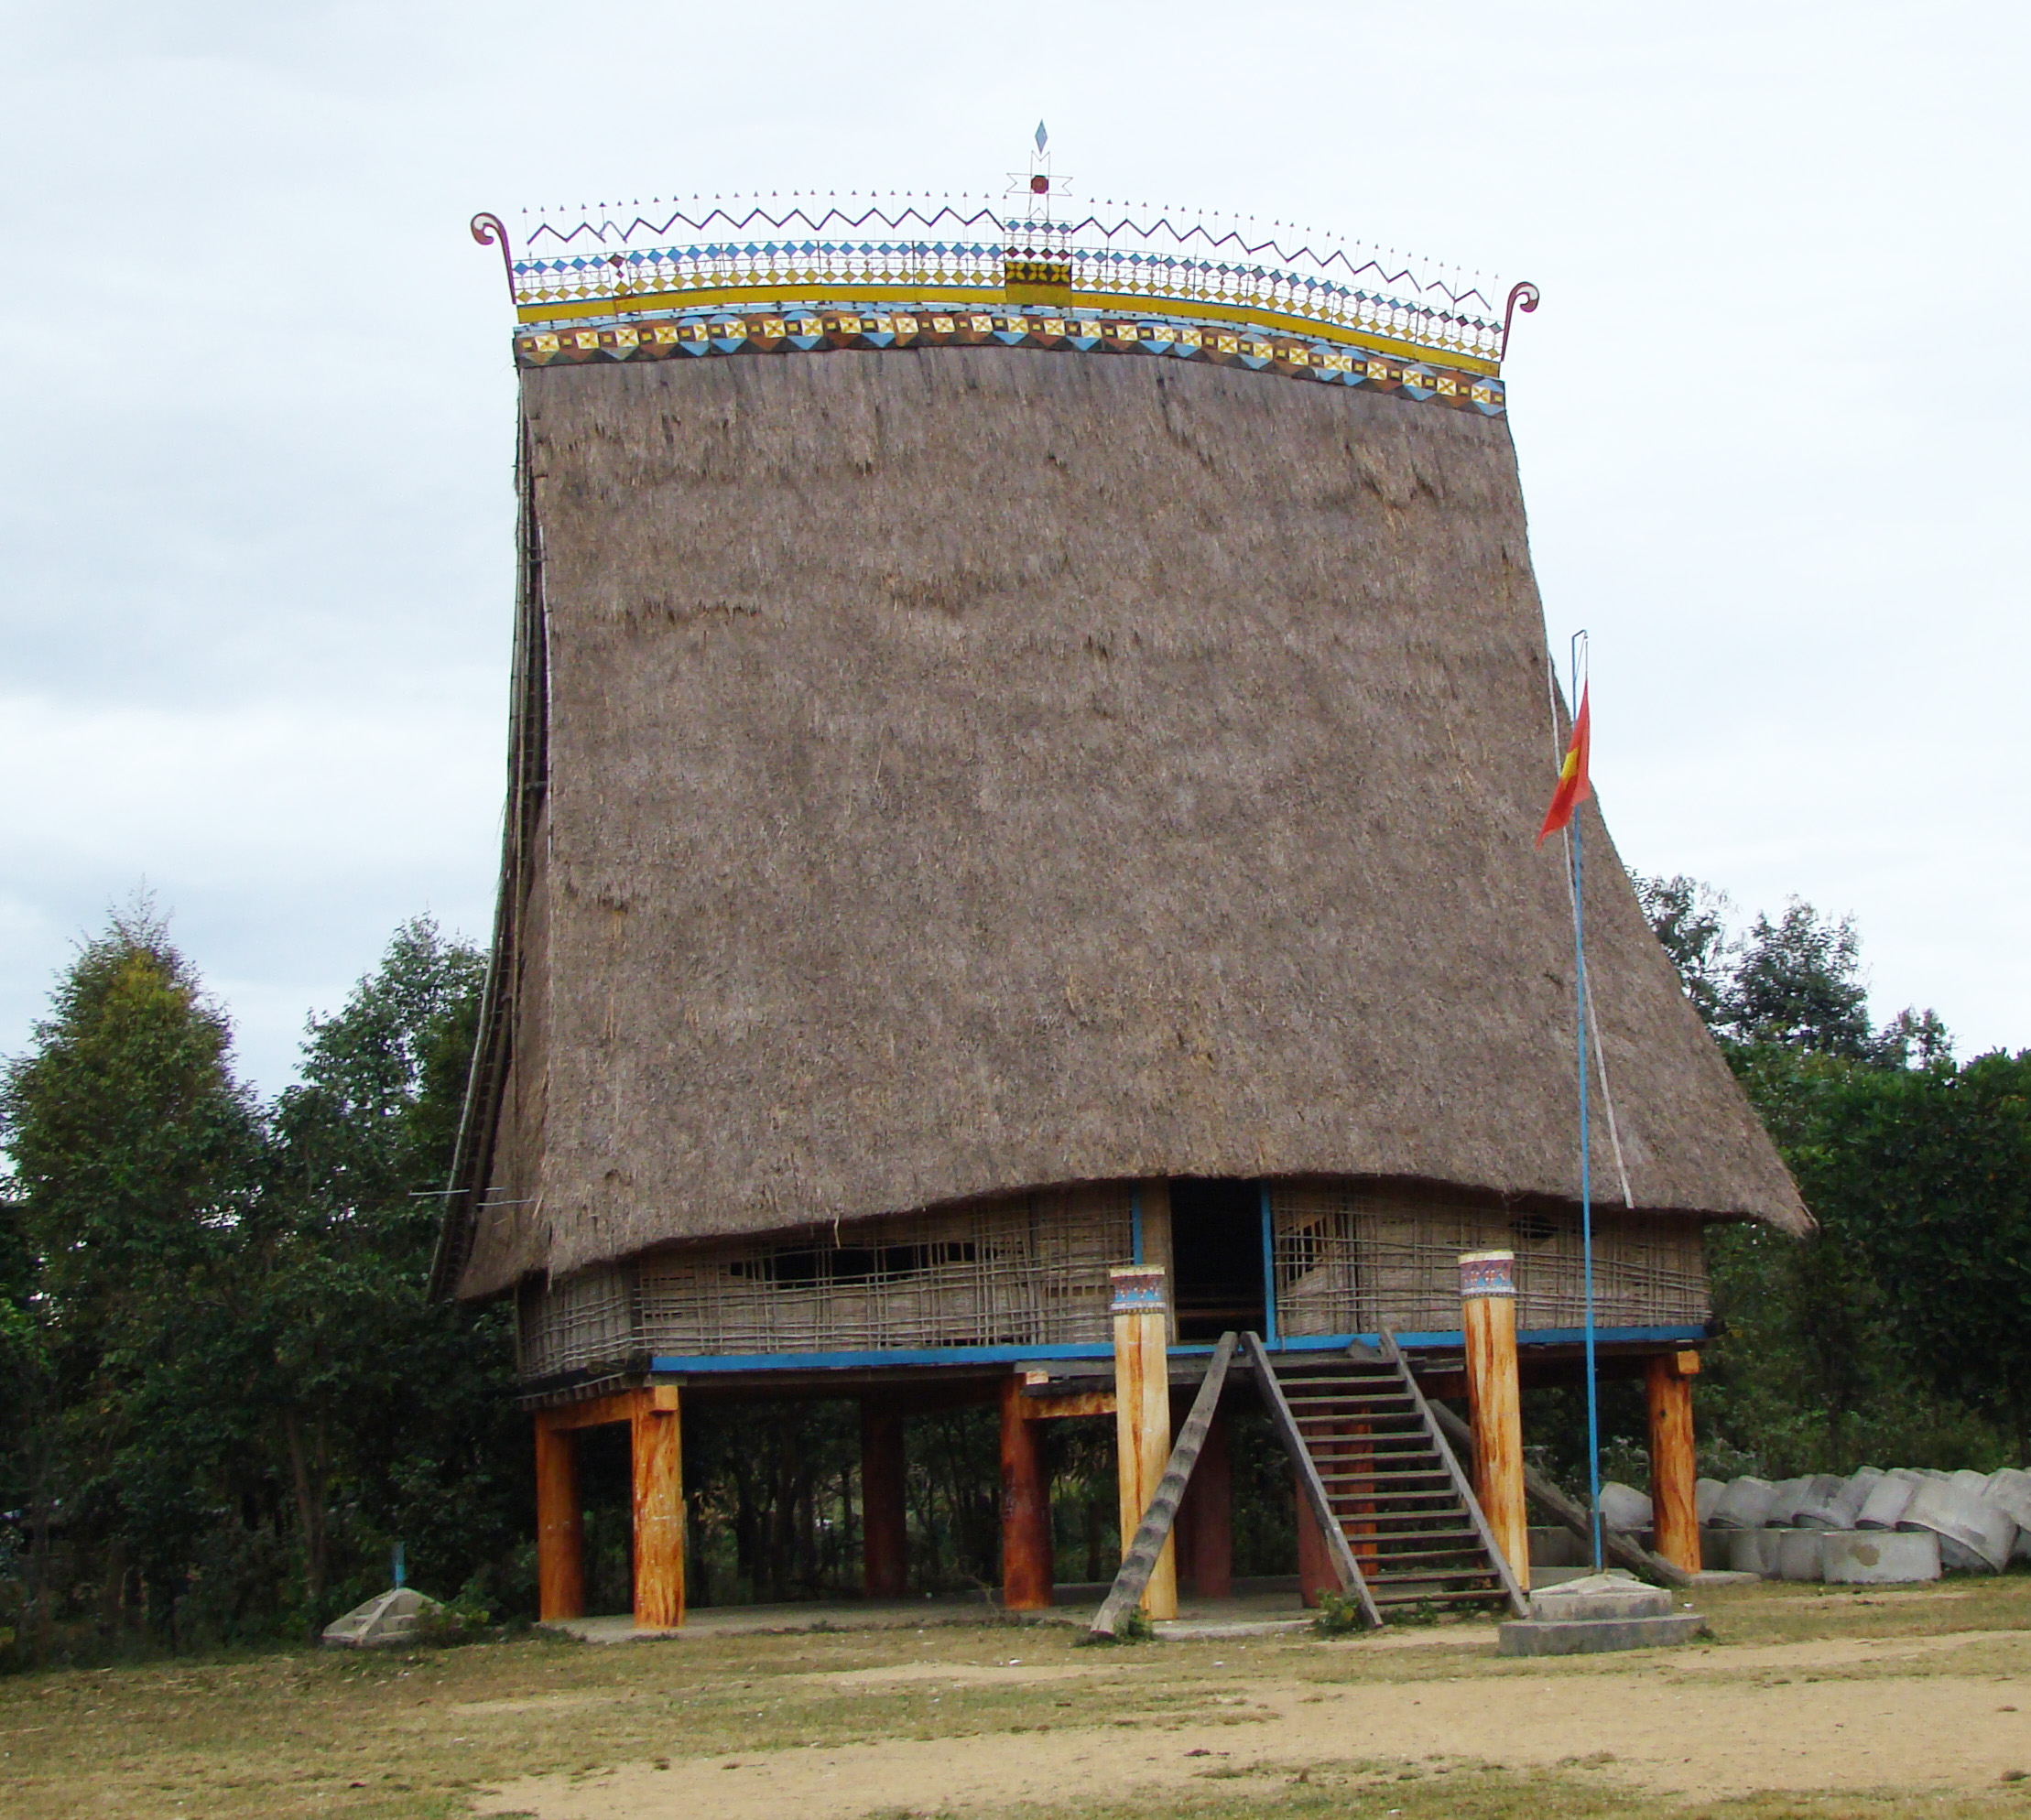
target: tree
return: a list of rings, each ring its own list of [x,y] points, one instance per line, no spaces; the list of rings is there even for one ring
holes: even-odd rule
[[[32,1048],[0,1074],[0,1136],[15,1165],[7,1205],[17,1312],[11,1349],[30,1394],[24,1413],[37,1465],[30,1509],[31,1553],[47,1564],[50,1517],[60,1497],[74,1545],[103,1549],[102,1579],[117,1594],[131,1558],[157,1594],[150,1609],[169,1614],[217,1487],[219,1462],[245,1441],[210,1370],[200,1398],[165,1403],[165,1388],[231,1330],[220,1318],[223,1269],[258,1181],[263,1124],[255,1100],[229,1069],[230,1030],[149,904],[140,900],[84,945],[53,995],[51,1015],[35,1024]],[[47,1581],[37,1590],[41,1632],[49,1627]]]
[[[1777,1470],[1846,1468],[1875,1451],[1915,1460],[1986,1447],[1971,1412],[2002,1407],[1979,1394],[1953,1348],[1930,1348],[1906,1308],[1942,1308],[1959,1293],[1908,1237],[1882,1243],[1904,1186],[1891,1164],[1889,1104],[1925,1101],[1953,1074],[1950,1036],[1935,1013],[1908,1008],[1872,1035],[1854,920],[1827,918],[1801,899],[1732,937],[1725,897],[1691,878],[1635,878],[1651,926],[1797,1181],[1817,1229],[1799,1241],[1753,1226],[1712,1228],[1708,1251],[1716,1307],[1728,1327],[1711,1360],[1704,1400],[1721,1439]],[[1908,1185],[1947,1230],[1995,1222],[1963,1196],[1955,1207],[1945,1176],[1922,1188]]]
[[[1950,1060],[1917,1068],[1879,1068],[1858,1075],[1843,1102],[1836,1143],[1830,1147],[1820,1191],[1824,1204],[1854,1229],[1867,1252],[1916,1373],[1939,1395],[1984,1412],[2011,1435],[2020,1462],[2031,1466],[2031,1051],[1983,1056],[1957,1069]]]
[[[1678,971],[1688,997],[1710,1030],[1720,1031],[1726,1021],[1725,1003],[1731,985],[1726,914],[1732,906],[1725,894],[1685,875],[1653,877],[1633,872],[1631,878],[1651,928]]]
[[[377,1575],[387,1541],[402,1539],[419,1579],[453,1587],[513,1545],[526,1501],[507,1311],[426,1305],[423,1294],[477,1021],[485,959],[420,917],[398,927],[376,971],[360,981],[339,1013],[310,1022],[300,1083],[278,1100],[274,1202],[263,1233],[259,1294],[271,1351],[270,1394],[286,1444],[302,1542],[306,1601],[313,1626],[324,1617],[334,1548],[329,1524],[336,1493],[350,1526],[339,1551],[354,1571]]]
[[[1804,901],[1793,897],[1776,923],[1760,914],[1735,949],[1733,974],[1721,997],[1721,1023],[1736,1041],[1746,1044],[1773,1044],[1825,1054],[1861,1057],[1869,1054],[1871,1042],[1866,988],[1860,975],[1860,940],[1852,916],[1829,921]]]

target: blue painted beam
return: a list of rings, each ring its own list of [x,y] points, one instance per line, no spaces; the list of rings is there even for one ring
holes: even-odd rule
[[[650,1370],[659,1374],[705,1374],[755,1371],[856,1370],[908,1366],[954,1366],[1079,1360],[1107,1360],[1113,1356],[1110,1343],[976,1346],[824,1352],[657,1356],[650,1360]],[[1597,1329],[1599,1343],[1683,1345],[1708,1338],[1704,1326],[1672,1326]],[[1286,1337],[1276,1349],[1286,1352],[1343,1350],[1352,1341],[1376,1345],[1379,1334]],[[1397,1343],[1407,1350],[1456,1349],[1464,1346],[1462,1330],[1399,1333]],[[1583,1327],[1526,1330],[1517,1335],[1520,1347],[1580,1344]],[[1172,1347],[1173,1357],[1210,1356],[1214,1349],[1211,1344]]]

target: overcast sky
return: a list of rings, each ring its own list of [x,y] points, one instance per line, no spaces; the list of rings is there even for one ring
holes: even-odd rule
[[[760,10],[680,0],[663,5],[63,2],[0,5],[0,1052],[18,1052],[78,938],[144,882],[238,1025],[243,1067],[270,1091],[289,1079],[305,1014],[336,1006],[401,918],[422,910],[476,937],[489,928],[502,782],[511,587],[513,377],[499,259],[467,238],[475,209],[789,188],[1000,190],[1040,115],[1075,193],[1254,211],[1540,284],[1544,308],[1519,326],[1507,371],[1538,574],[1554,637],[1593,634],[1596,780],[1629,863],[1711,880],[1747,913],[1797,894],[1860,921],[1876,1014],[1934,1004],[1967,1052],[2031,1044],[2026,579],[2026,18],[2023,5],[1444,5]]]

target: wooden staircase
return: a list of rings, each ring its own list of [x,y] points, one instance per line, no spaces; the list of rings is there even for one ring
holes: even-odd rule
[[[1372,1623],[1420,1606],[1453,1609],[1481,1606],[1526,1616],[1526,1600],[1493,1541],[1468,1480],[1390,1335],[1377,1351],[1269,1353],[1252,1332],[1242,1344],[1326,1539],[1344,1589]]]

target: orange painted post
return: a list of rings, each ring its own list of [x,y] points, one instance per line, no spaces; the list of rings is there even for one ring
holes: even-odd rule
[[[1700,1571],[1701,1549],[1697,1507],[1697,1474],[1691,1381],[1699,1368],[1699,1354],[1690,1351],[1654,1356],[1646,1361],[1645,1379],[1656,1553],[1689,1573]]]
[[[1166,1273],[1160,1266],[1118,1267],[1111,1273],[1116,1396],[1117,1458],[1121,1542],[1124,1556],[1168,1465],[1170,1445]],[[1176,1539],[1167,1539],[1145,1593],[1141,1607],[1152,1620],[1163,1620],[1177,1617]]]
[[[907,1546],[904,1431],[902,1414],[867,1397],[862,1401],[862,1491],[864,1596],[870,1598],[899,1599],[907,1596]]]
[[[631,1422],[635,1593],[635,1625],[639,1629],[668,1629],[683,1625],[686,1609],[685,1516],[682,1482],[679,1392],[676,1385],[657,1385],[635,1392]]]
[[[578,1618],[584,1612],[582,1516],[578,1488],[575,1433],[556,1422],[557,1412],[540,1409],[535,1415],[535,1457],[537,1486],[538,1602],[541,1621]]]
[[[1471,1423],[1474,1440],[1475,1490],[1492,1533],[1521,1588],[1529,1589],[1528,1537],[1521,1432],[1520,1387],[1516,1345],[1514,1253],[1505,1250],[1465,1254],[1459,1258]]]
[[[1054,1568],[1050,1500],[1039,1424],[1028,1419],[1023,1407],[1022,1377],[1016,1373],[1005,1380],[1001,1391],[1000,1462],[1002,1483],[1002,1582],[1004,1609],[1013,1610],[1048,1609],[1053,1602]]]

